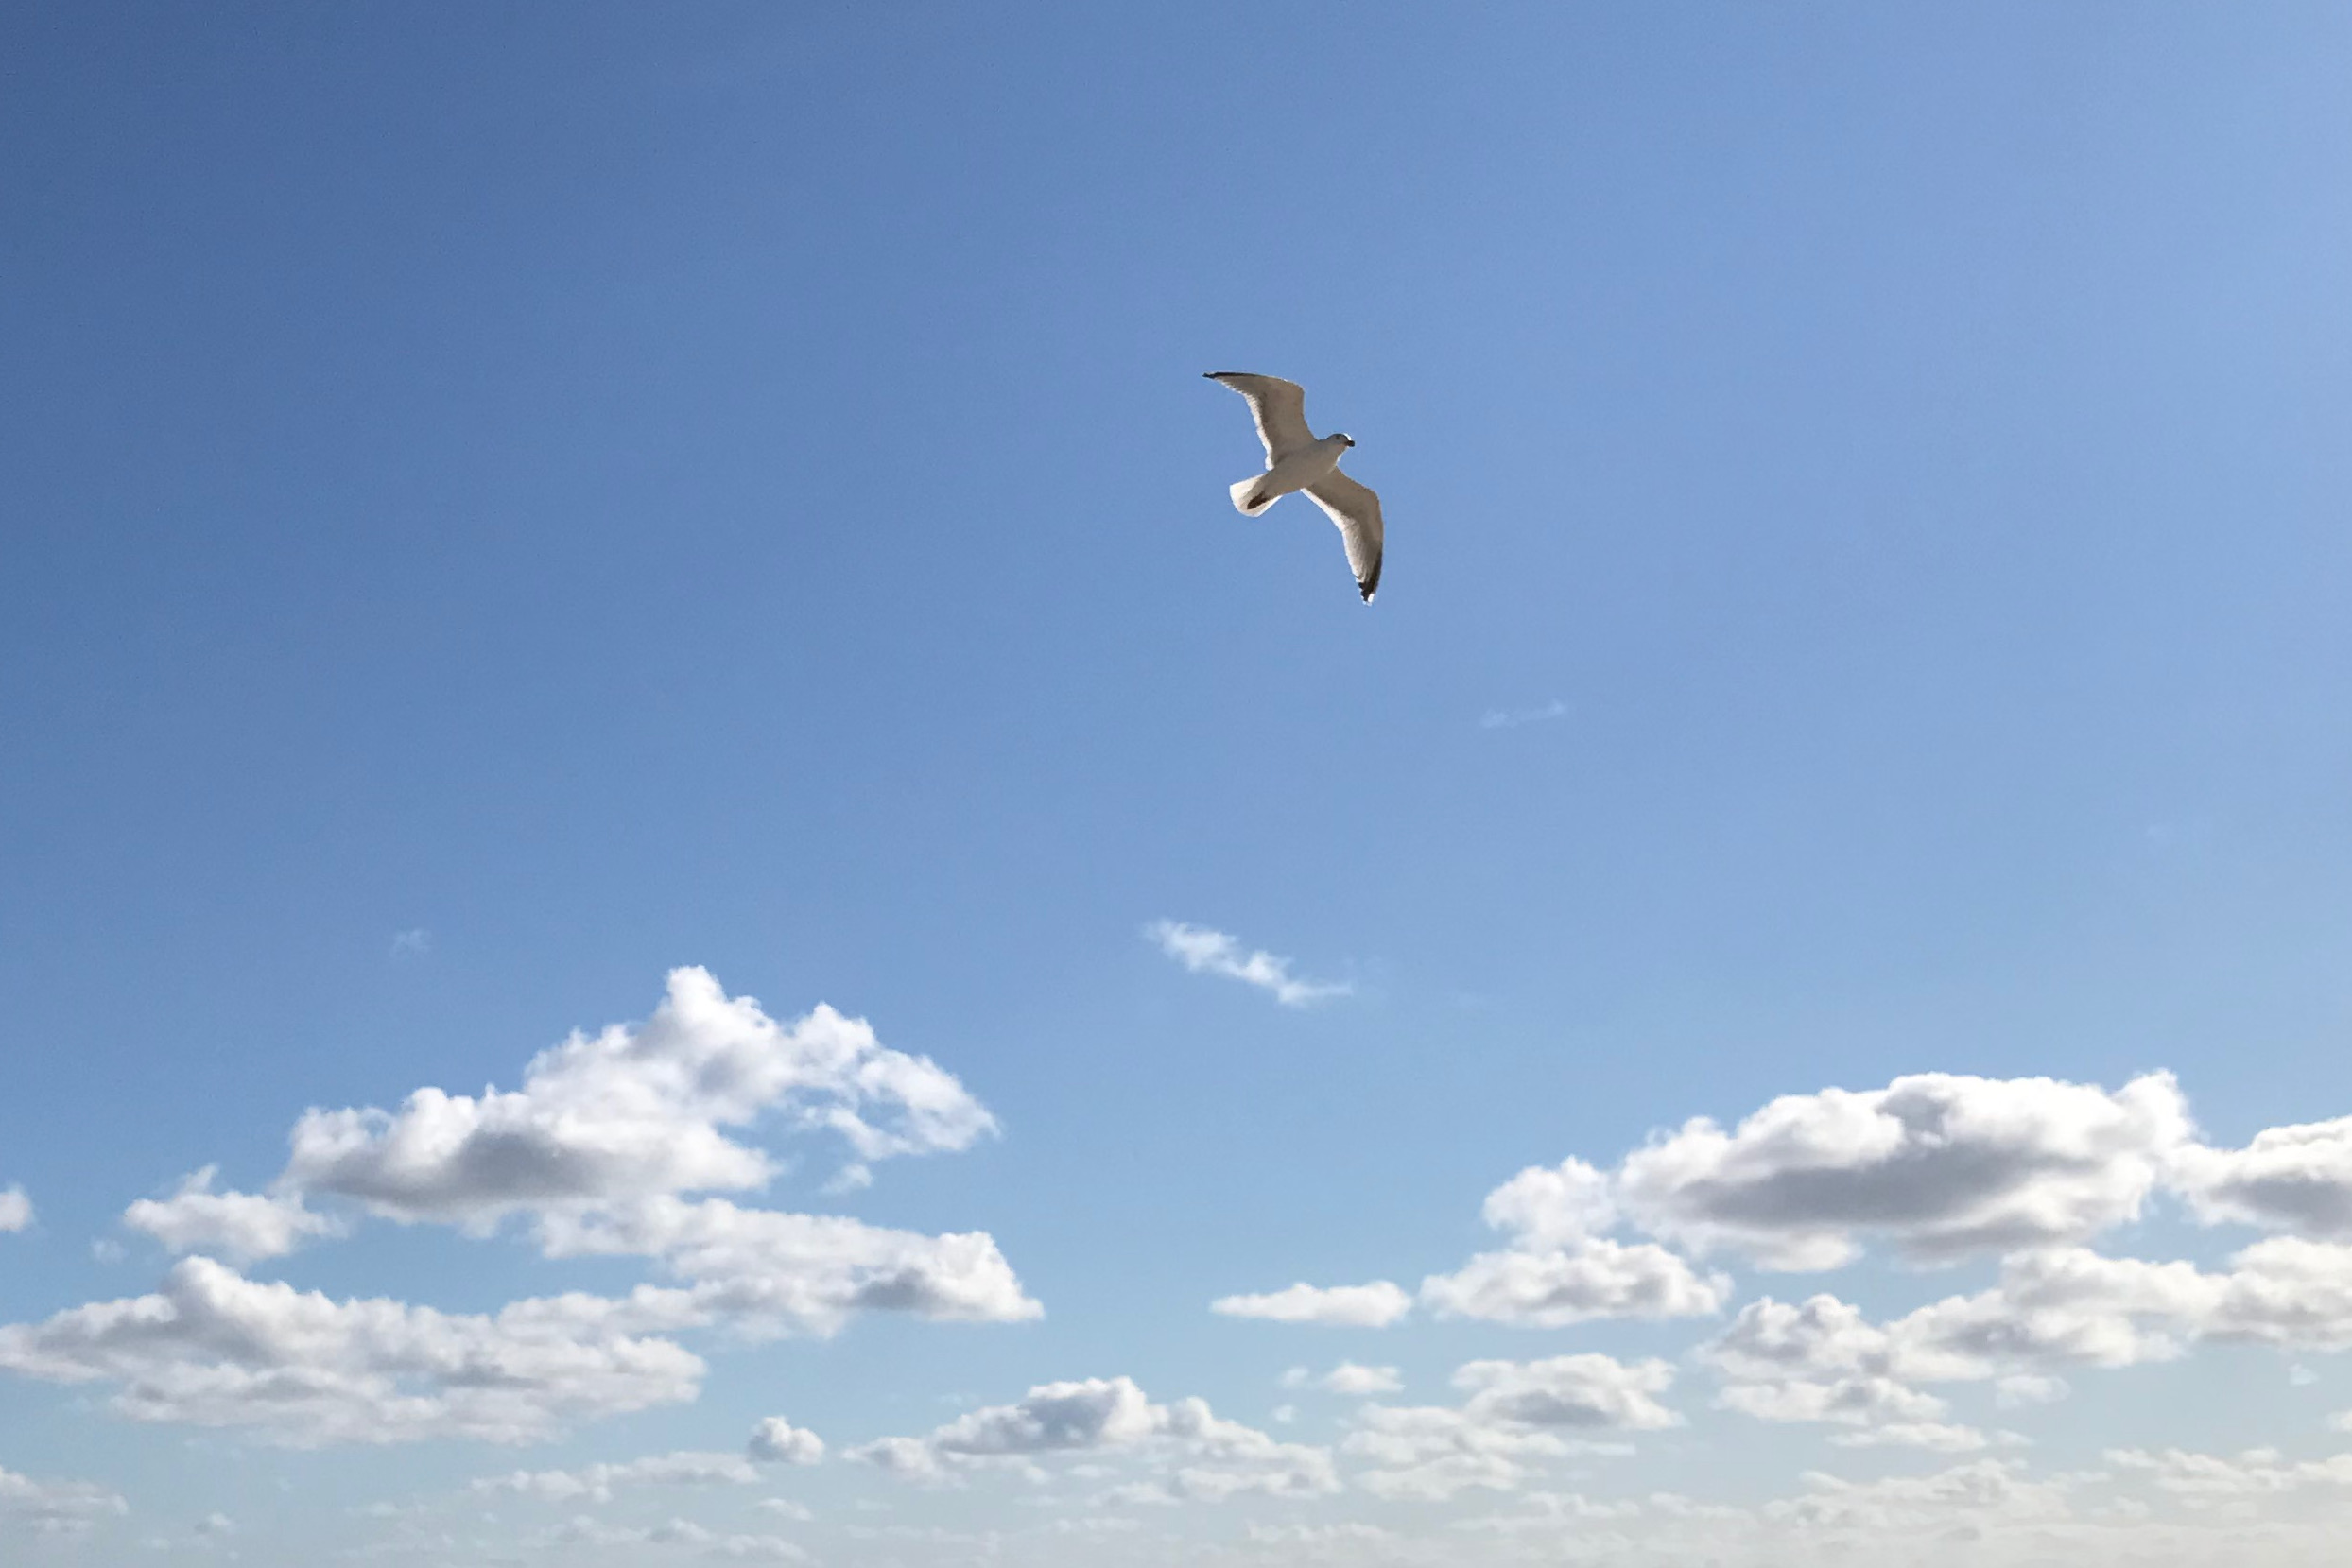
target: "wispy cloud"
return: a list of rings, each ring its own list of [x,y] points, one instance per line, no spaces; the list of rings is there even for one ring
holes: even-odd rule
[[[1487,730],[1509,729],[1565,717],[1569,710],[1565,701],[1556,698],[1540,706],[1513,710],[1489,710],[1479,718],[1479,728]]]
[[[21,1185],[12,1185],[0,1191],[0,1232],[21,1232],[30,1226],[34,1214],[30,1201]]]
[[[1271,992],[1284,1006],[1302,1007],[1353,993],[1353,986],[1343,982],[1317,982],[1292,976],[1289,960],[1262,950],[1245,951],[1236,937],[1211,929],[1163,919],[1146,927],[1146,934],[1165,954],[1194,973],[1206,973],[1238,980]]]
[[[432,939],[430,931],[422,927],[395,931],[390,942],[389,956],[395,960],[421,958],[430,952]]]

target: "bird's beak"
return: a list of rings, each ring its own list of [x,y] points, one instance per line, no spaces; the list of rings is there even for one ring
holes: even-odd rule
[[[1357,444],[1352,439],[1348,439],[1345,443],[1348,448],[1352,448]]]

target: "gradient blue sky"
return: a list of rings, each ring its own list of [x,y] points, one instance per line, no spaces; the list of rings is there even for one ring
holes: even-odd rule
[[[1219,1297],[1446,1274],[1498,1244],[1480,1201],[1526,1166],[1614,1165],[1656,1130],[1924,1072],[2101,1087],[2169,1069],[2217,1160],[2267,1129],[2352,1113],[2352,12],[2317,6],[1049,7],[37,6],[0,9],[0,1179],[31,1211],[0,1243],[0,1323],[152,1293],[175,1265],[122,1211],[213,1163],[222,1189],[270,1189],[303,1111],[513,1088],[543,1047],[653,1012],[670,969],[698,964],[785,1022],[825,1001],[955,1077],[1002,1130],[829,1193],[840,1151],[769,1119],[739,1134],[790,1167],[735,1203],[993,1238],[1043,1318],[959,1324],[891,1311],[757,1345],[715,1329],[678,1336],[709,1364],[695,1398],[558,1423],[544,1442],[286,1445],[271,1423],[149,1420],[0,1344],[1,1558],[112,1563],[133,1543],[275,1566],[378,1547],[431,1562],[666,1563],[728,1550],[839,1563],[1484,1560],[1718,1551],[1659,1503],[1602,1524],[1465,1531],[1547,1494],[1607,1508],[1666,1490],[1751,1512],[1721,1527],[1796,1559],[1836,1543],[1786,1500],[1976,1468],[2010,1490],[1985,1529],[2061,1531],[2075,1561],[2159,1528],[2180,1552],[2340,1551],[2330,1414],[2352,1404],[2335,1337],[2179,1327],[2191,1353],[2104,1371],[2036,1360],[2072,1397],[2000,1412],[1969,1383],[1943,1423],[2016,1433],[1980,1451],[1830,1446],[1848,1427],[1721,1409],[1708,1349],[1755,1300],[1832,1293],[1878,1320],[1995,1282],[1998,1249],[1922,1273],[1888,1230],[1848,1268],[1790,1275],[1662,1218],[1616,1232],[1729,1278],[1714,1313],[1538,1327],[1420,1311],[1379,1331],[1213,1315]],[[1118,1378],[1327,1455],[1338,1490],[1130,1508],[982,1461],[925,1485],[848,1455],[1064,1381]],[[1362,1403],[1278,1382],[1345,1360],[1398,1369],[1396,1405],[1462,1407],[1457,1367],[1592,1353],[1670,1365],[1672,1415],[1603,1457],[1521,1444],[1522,1478],[1432,1501],[1365,1490]],[[622,1294],[659,1269],[378,1216],[320,1188],[351,1234],[243,1266],[250,1279],[473,1315],[564,1289]],[[1300,500],[1251,523],[1223,495],[1258,459],[1242,406],[1202,370],[1289,375],[1386,504],[1392,543],[1379,602],[1358,605],[1329,526]],[[2266,1233],[2345,1239],[2182,1174],[2163,1138],[2127,1216],[2064,1243],[2215,1269]],[[740,1448],[775,1413],[832,1445],[822,1465],[561,1507],[469,1493],[477,1477]],[[1350,991],[1306,1008],[1172,961],[1146,933],[1160,919],[1219,930]],[[2243,1485],[2214,1505],[2146,1455],[2229,1456]],[[1144,1467],[1179,1437],[1106,1445]]]

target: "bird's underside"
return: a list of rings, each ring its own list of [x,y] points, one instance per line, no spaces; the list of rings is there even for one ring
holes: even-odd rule
[[[1208,372],[1206,376],[1237,391],[1249,403],[1267,458],[1266,473],[1230,487],[1234,504],[1248,516],[1260,515],[1284,494],[1301,491],[1318,505],[1339,528],[1362,601],[1371,603],[1380,581],[1384,528],[1377,494],[1338,469],[1339,455],[1354,443],[1342,435],[1317,439],[1305,421],[1303,388],[1283,378],[1242,372]]]

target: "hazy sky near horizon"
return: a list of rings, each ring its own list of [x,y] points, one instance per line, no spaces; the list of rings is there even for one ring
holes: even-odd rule
[[[0,1560],[866,1565],[1715,1563],[2344,1560],[2351,1533],[2352,1119],[2352,12],[2312,6],[23,6],[0,11]],[[1389,516],[1381,595],[1358,605],[1330,526],[1301,498],[1243,520],[1224,495],[1260,455],[1219,369],[1291,376]]]

